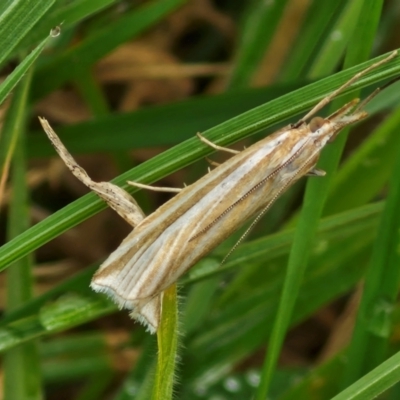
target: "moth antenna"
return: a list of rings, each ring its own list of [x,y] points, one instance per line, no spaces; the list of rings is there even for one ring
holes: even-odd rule
[[[254,186],[240,198],[232,204],[226,209],[208,225],[190,238],[189,242],[197,238],[208,231],[211,228],[221,219],[231,211],[235,207],[244,200],[255,191],[263,185],[267,181],[273,177],[281,170],[287,166],[302,150],[308,143],[307,141],[284,163],[276,169],[269,175],[262,180]],[[281,191],[277,194],[281,193]],[[273,200],[275,200],[275,196]]]
[[[305,121],[315,114],[326,105],[330,103],[335,97],[342,92],[356,81],[369,72],[374,69],[386,63],[392,59],[397,56],[398,53],[396,49],[387,57],[373,64],[372,65],[356,74],[351,78],[330,94],[324,98],[318,103],[302,118],[295,124],[295,127],[302,125]]]
[[[206,138],[198,132],[197,134],[196,134],[201,141],[210,147],[218,151],[222,151],[230,153],[235,155],[236,154],[240,153],[240,151],[239,151],[225,147],[224,147],[217,145]]]
[[[260,213],[259,213],[251,224],[241,236],[234,245],[225,256],[219,265],[223,265],[229,257],[243,241],[249,234],[255,226],[268,210],[272,204],[276,199],[276,197],[274,197]]]
[[[358,105],[354,112],[355,113],[361,110],[374,98],[382,91],[396,82],[400,80],[400,76],[397,77],[391,80],[384,85],[376,89]]]
[[[281,188],[264,208],[260,212],[234,245],[225,256],[222,261],[220,265],[224,264],[228,258],[243,241],[249,234],[255,226],[269,209],[278,197],[286,190],[288,186],[290,186],[294,179],[302,172],[304,168],[310,161],[314,157],[312,156],[305,161],[300,167],[294,176]]]

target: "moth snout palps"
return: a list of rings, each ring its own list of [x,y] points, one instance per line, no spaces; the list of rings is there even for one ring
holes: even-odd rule
[[[378,91],[359,104],[359,99],[354,99],[326,118],[315,116],[317,112],[341,92],[362,76],[396,56],[397,52],[393,53],[359,73],[318,103],[315,107],[296,123],[285,127],[240,152],[218,146],[199,135],[200,140],[215,149],[228,151],[236,154],[194,183],[182,189],[172,189],[178,194],[146,218],[132,197],[122,189],[108,182],[94,183],[70,155],[46,120],[40,117],[42,126],[59,154],[73,174],[103,199],[134,228],[121,244],[103,263],[93,277],[91,286],[95,291],[107,294],[122,308],[132,309],[131,315],[146,325],[151,332],[155,332],[159,325],[163,292],[200,259],[212,250],[250,218],[254,218],[253,222],[242,238],[268,209],[279,195],[304,175],[324,176],[324,172],[315,168],[320,152],[327,143],[334,139],[341,129],[366,117],[367,113],[362,108]],[[155,190],[169,190],[130,182],[134,185]]]

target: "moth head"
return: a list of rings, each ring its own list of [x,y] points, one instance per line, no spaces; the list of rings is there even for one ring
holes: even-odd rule
[[[336,132],[335,125],[329,119],[317,116],[312,118],[308,125],[309,130],[314,140],[314,143],[320,147],[324,147],[327,142],[331,140],[332,134]]]
[[[312,136],[318,141],[321,147],[328,143],[332,142],[343,128],[365,118],[368,114],[360,108],[365,104],[358,105],[360,100],[357,98],[351,101],[340,108],[328,117],[324,118],[318,116],[311,119],[308,125]]]
[[[317,116],[313,118],[312,118],[309,124],[309,128],[312,133],[316,132],[317,130],[322,128],[325,123],[325,122],[324,118]]]

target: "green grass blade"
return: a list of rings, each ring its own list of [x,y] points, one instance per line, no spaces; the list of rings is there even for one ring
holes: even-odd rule
[[[246,20],[244,24],[242,37],[238,49],[237,59],[230,81],[230,87],[235,89],[247,86],[256,69],[261,61],[272,39],[285,8],[288,2],[287,0],[283,0],[275,2],[268,2],[257,0],[251,4]]]
[[[18,320],[0,328],[0,352],[10,349],[18,345],[39,337],[62,331],[108,314],[117,308],[102,297],[91,295],[85,296],[74,294],[69,294],[61,297],[55,301],[42,307],[38,315],[36,315]]]
[[[157,333],[158,347],[158,359],[154,384],[153,389],[152,400],[168,400],[173,398],[173,386],[175,377],[176,357],[178,342],[178,322],[177,299],[177,291],[176,284],[174,284],[165,291],[163,296],[162,315],[159,329]]]
[[[337,20],[339,12],[342,10],[347,2],[347,0],[343,0],[332,2],[324,2],[314,0],[310,6],[303,24],[302,30],[288,57],[288,60],[279,79],[283,81],[297,79],[303,76],[307,76],[309,70],[313,63],[313,55],[318,52],[318,49],[326,39],[326,37],[332,35],[332,25]]]
[[[239,90],[219,95],[196,98],[163,106],[157,106],[128,113],[103,116],[93,120],[57,128],[57,132],[70,152],[75,155],[84,153],[112,151],[119,152],[129,149],[157,146],[172,146],[193,137],[193,132],[199,131],[203,132],[236,116],[281,96],[285,93],[290,92],[293,87],[284,85],[260,89],[251,89]],[[28,143],[31,157],[46,157],[54,155],[54,151],[42,129],[33,132],[28,139]],[[387,107],[386,98],[379,96],[374,112]],[[110,141],[110,131],[116,140]],[[294,94],[295,99],[301,101],[300,96],[298,99]],[[98,107],[100,113],[102,108]]]
[[[349,45],[350,52],[346,56],[345,66],[353,65],[357,63],[361,60],[367,59],[371,56],[371,52],[377,33],[383,5],[383,0],[379,0],[372,2],[364,1],[358,20],[360,23],[357,25]]]
[[[89,288],[90,280],[95,271],[99,265],[95,265],[87,268],[83,271],[66,280],[54,288],[49,290],[40,296],[38,296],[28,302],[2,317],[0,321],[0,327],[4,327],[6,325],[39,313],[41,308],[47,303],[57,298],[63,294],[71,292],[86,295],[87,293],[91,293],[91,289]]]
[[[69,286],[63,283],[53,290],[51,297],[47,293],[26,303],[26,307],[19,308],[19,315],[12,312],[9,318],[5,317],[2,321],[0,329],[0,352],[11,349],[32,339],[62,331],[116,311],[117,307],[102,296],[97,296],[89,289],[89,279],[83,279],[81,275],[78,283],[86,286],[81,290],[77,290],[75,286],[77,279],[71,280]],[[94,271],[89,271],[91,276]]]
[[[130,113],[119,113],[72,125],[60,126],[57,131],[63,142],[72,154],[107,151],[123,151],[134,148],[144,148],[156,146],[171,146],[193,137],[196,131],[203,132],[234,117],[266,102],[277,98],[299,86],[290,85],[259,89],[247,89],[211,96],[201,96],[166,105],[155,106],[138,110]],[[29,148],[33,157],[41,157],[54,155],[54,151],[47,138],[42,130],[33,132],[28,139]],[[118,136],[118,140],[110,140],[110,132]]]
[[[24,36],[28,34],[28,33],[36,23],[46,12],[54,2],[56,0],[16,0],[11,2],[8,6],[0,15],[0,24],[1,28],[0,43],[0,66],[4,62]]]
[[[314,79],[325,74],[328,71],[333,71],[342,58],[347,45],[356,26],[351,21],[357,20],[363,6],[364,0],[352,0],[347,2],[343,9],[341,14],[333,27],[330,35],[328,36],[311,68],[307,74],[309,78]]]
[[[219,285],[219,277],[216,276],[212,279],[208,279],[204,282],[200,282],[192,288],[186,297],[185,306],[182,314],[182,324],[185,329],[185,335],[189,335],[202,326],[202,324],[209,314],[213,306],[214,295]],[[213,265],[211,267],[207,265],[207,270],[206,274],[214,273],[220,275],[223,271],[219,268],[220,266],[219,262],[215,261],[211,261]],[[197,279],[201,278],[201,266],[196,265],[196,269],[199,274]],[[192,277],[196,276],[196,273],[192,273]],[[210,260],[206,260],[208,265]],[[190,281],[190,277],[187,281]]]
[[[8,227],[8,238],[12,239],[29,228],[28,203],[28,196],[25,178],[26,171],[24,145],[24,137],[23,133],[25,124],[26,107],[30,81],[31,73],[28,73],[16,91],[6,117],[2,133],[6,137],[10,138],[8,155],[13,154],[15,150],[18,156],[13,163],[13,187],[14,191],[10,213]],[[21,305],[32,296],[31,290],[32,280],[29,262],[28,264],[26,259],[24,265],[11,269],[14,271],[10,273],[10,278],[14,285],[9,285],[9,307],[10,311]]]
[[[380,394],[385,392],[385,391],[396,383],[400,381],[400,353],[396,353],[396,354],[380,365],[372,371],[364,376],[356,382],[337,395],[331,400],[357,400],[374,399]]]
[[[3,131],[10,131],[12,137],[15,142],[15,155],[12,165],[12,176],[13,196],[9,211],[8,230],[8,238],[11,239],[28,229],[30,218],[28,210],[28,191],[26,181],[26,169],[24,130],[27,99],[32,73],[30,72],[24,78],[15,92],[12,102],[8,111]],[[41,380],[37,345],[34,341],[15,348],[7,352],[4,357],[4,399],[35,400],[42,400]],[[33,290],[32,269],[31,258],[27,256],[12,265],[7,274],[7,310],[12,311],[31,299]]]
[[[76,384],[75,382],[85,379],[89,379],[95,375],[99,376],[104,374],[109,376],[112,374],[110,358],[105,355],[92,355],[94,356],[80,357],[77,359],[69,359],[63,360],[61,359],[44,363],[42,368],[45,381],[50,385],[59,385],[69,381],[70,384]]]
[[[109,114],[108,106],[103,92],[95,80],[93,76],[91,71],[87,70],[82,70],[80,75],[76,77],[76,83],[79,90],[86,102],[90,108],[94,116],[99,117]]]
[[[312,180],[308,181],[302,209],[288,263],[287,273],[281,297],[268,348],[268,352],[263,366],[260,384],[256,394],[256,400],[262,400],[266,398],[289,323],[307,264],[319,219],[321,215],[333,173],[336,169],[345,143],[345,136],[342,132],[342,139],[337,141],[333,146],[324,152],[318,165],[327,171],[327,176],[320,180]],[[360,24],[355,31],[352,40],[353,46],[358,45],[364,34],[364,30],[370,28]],[[350,62],[354,64],[355,60],[351,55],[351,44],[347,53],[345,64],[348,66]],[[362,48],[372,47],[372,42],[364,43]],[[359,15],[357,20],[362,19],[364,15]]]
[[[10,93],[15,86],[28,70],[40,54],[44,48],[47,42],[48,38],[46,38],[26,57],[23,60],[5,80],[0,85],[0,104],[2,104],[5,99]]]
[[[391,331],[391,319],[398,292],[398,283],[400,279],[400,257],[399,253],[400,233],[399,225],[400,217],[400,145],[397,149],[396,164],[392,176],[389,192],[374,247],[370,265],[365,280],[363,295],[359,309],[352,339],[348,354],[349,362],[344,374],[343,385],[347,386],[381,362],[386,356],[387,341]]]

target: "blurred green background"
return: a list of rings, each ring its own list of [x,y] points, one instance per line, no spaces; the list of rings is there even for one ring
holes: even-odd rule
[[[178,301],[172,296],[164,303],[164,312],[171,322],[163,325],[157,337],[129,318],[128,313],[89,289],[90,278],[99,265],[130,231],[130,227],[70,174],[56,154],[38,122],[37,115],[47,118],[67,148],[95,181],[113,181],[128,190],[149,214],[172,196],[140,190],[126,185],[127,179],[149,184],[179,187],[193,182],[207,172],[209,149],[195,137],[198,131],[220,145],[242,149],[289,122],[296,122],[315,103],[379,57],[400,47],[400,3],[395,0],[338,0],[334,2],[311,0],[250,1],[224,0],[3,0],[0,5],[0,188],[2,245],[0,255],[0,285],[1,398],[6,400],[183,399],[368,399],[373,398],[398,399],[400,395],[399,311],[400,231],[400,85],[395,83],[367,105],[370,117],[339,137],[324,150],[319,166],[328,172],[326,177],[303,179],[282,195],[248,238],[221,267],[220,263],[246,227],[242,228],[178,281]],[[400,56],[368,74],[320,113],[326,116],[351,98],[366,95],[400,73]],[[227,155],[214,152],[211,159],[221,163]],[[178,302],[179,321],[173,320]]]

